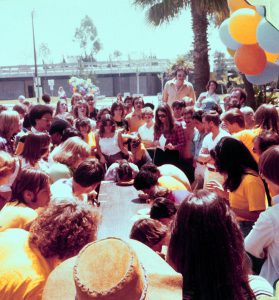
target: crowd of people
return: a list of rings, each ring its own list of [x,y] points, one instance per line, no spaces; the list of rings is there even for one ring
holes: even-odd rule
[[[267,299],[273,296],[279,274],[279,216],[277,211],[279,207],[279,121],[277,108],[270,104],[263,104],[255,111],[246,105],[246,93],[240,88],[234,88],[224,101],[216,94],[219,85],[213,80],[208,81],[205,92],[196,98],[193,86],[186,79],[187,71],[182,67],[178,67],[172,80],[166,82],[161,103],[156,107],[151,103],[145,103],[143,97],[118,96],[111,106],[97,110],[94,94],[82,95],[74,93],[69,103],[64,91],[60,89],[60,98],[54,107],[49,95],[42,96],[43,104],[34,105],[22,96],[12,108],[0,107],[0,299],[107,299],[132,300],[136,299],[167,300],[232,300]],[[120,185],[133,185],[142,201],[149,204],[144,213],[138,214],[128,236],[124,239],[113,237],[98,240],[97,232],[101,218],[98,208],[98,194],[100,183],[104,180],[115,182]]]

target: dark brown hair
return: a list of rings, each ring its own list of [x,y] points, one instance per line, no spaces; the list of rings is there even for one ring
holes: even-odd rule
[[[245,121],[243,113],[237,108],[233,108],[229,110],[222,115],[221,118],[224,121],[226,121],[231,124],[236,123],[240,126],[239,127],[244,129],[245,127]]]
[[[226,202],[221,199],[214,193],[204,190],[198,190],[186,198],[181,205],[178,210],[173,229],[168,250],[168,260],[175,270],[183,275],[183,296],[192,299],[223,300],[241,300],[256,299],[249,285],[247,272],[244,266],[244,259],[245,253],[242,234],[236,221]]]
[[[166,118],[168,122],[168,131],[170,132],[173,130],[174,126],[174,121],[171,110],[168,104],[160,104],[156,110],[155,115],[155,120],[154,131],[157,133],[163,132],[162,131],[164,127],[163,124],[158,116],[158,112],[162,112],[166,114]]]
[[[111,107],[111,113],[112,117],[114,117],[114,113],[117,108],[121,108],[122,112],[121,117],[124,117],[124,105],[120,102],[114,102]]]
[[[257,126],[263,129],[270,130],[271,130],[279,134],[278,123],[279,122],[278,113],[275,107],[271,104],[263,104],[256,110],[255,115],[255,121]]]
[[[102,137],[104,136],[105,128],[105,127],[108,121],[112,126],[111,128],[111,132],[115,132],[116,128],[116,124],[115,122],[112,118],[112,116],[107,114],[108,115],[106,115],[101,118],[101,122],[99,130],[99,134],[101,138]]]
[[[274,184],[279,185],[279,167],[278,169],[279,161],[279,146],[272,146],[263,153],[260,157],[259,164],[259,168],[260,174],[261,174],[269,180],[273,182]]]

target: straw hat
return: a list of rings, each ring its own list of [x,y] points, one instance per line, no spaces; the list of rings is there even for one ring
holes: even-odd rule
[[[152,250],[140,242],[133,240],[123,240],[116,238],[107,238],[89,244],[82,249],[78,256],[67,260],[60,264],[50,275],[45,286],[42,299],[45,300],[66,300],[70,299],[85,300],[97,299],[102,300],[171,300],[182,300],[182,276],[176,272],[160,257]]]

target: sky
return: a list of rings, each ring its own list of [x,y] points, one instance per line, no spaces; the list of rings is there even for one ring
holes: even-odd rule
[[[75,31],[84,16],[89,15],[97,29],[102,48],[95,58],[100,61],[108,59],[116,49],[122,53],[121,59],[126,60],[129,56],[133,59],[139,59],[145,56],[154,55],[158,58],[173,60],[191,49],[193,37],[191,26],[191,18],[189,9],[184,11],[170,23],[155,27],[146,22],[145,12],[142,8],[132,5],[133,0],[78,0],[0,0],[0,24],[1,32],[0,65],[3,66],[34,63],[31,13],[34,9],[34,21],[36,45],[38,56],[38,64],[42,63],[39,48],[42,43],[47,44],[51,52],[49,60],[55,63],[61,62],[63,57],[72,56],[82,54],[78,43],[73,41]],[[210,26],[208,33],[211,63],[213,59],[213,55],[216,50],[226,52],[226,48],[219,39],[218,29]]]

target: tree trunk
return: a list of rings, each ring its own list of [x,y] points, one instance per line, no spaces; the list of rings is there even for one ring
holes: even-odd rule
[[[193,59],[194,63],[194,87],[197,98],[201,92],[205,91],[205,88],[210,78],[210,71],[208,53],[208,42],[207,35],[208,21],[206,13],[202,14],[196,9],[195,4],[195,0],[191,0],[192,27],[194,35],[194,55]]]
[[[247,94],[247,96],[246,105],[252,107],[254,109],[255,109],[257,105],[256,106],[255,95],[253,85],[247,79],[245,75],[246,74],[242,74],[242,78],[244,83],[244,88]]]

